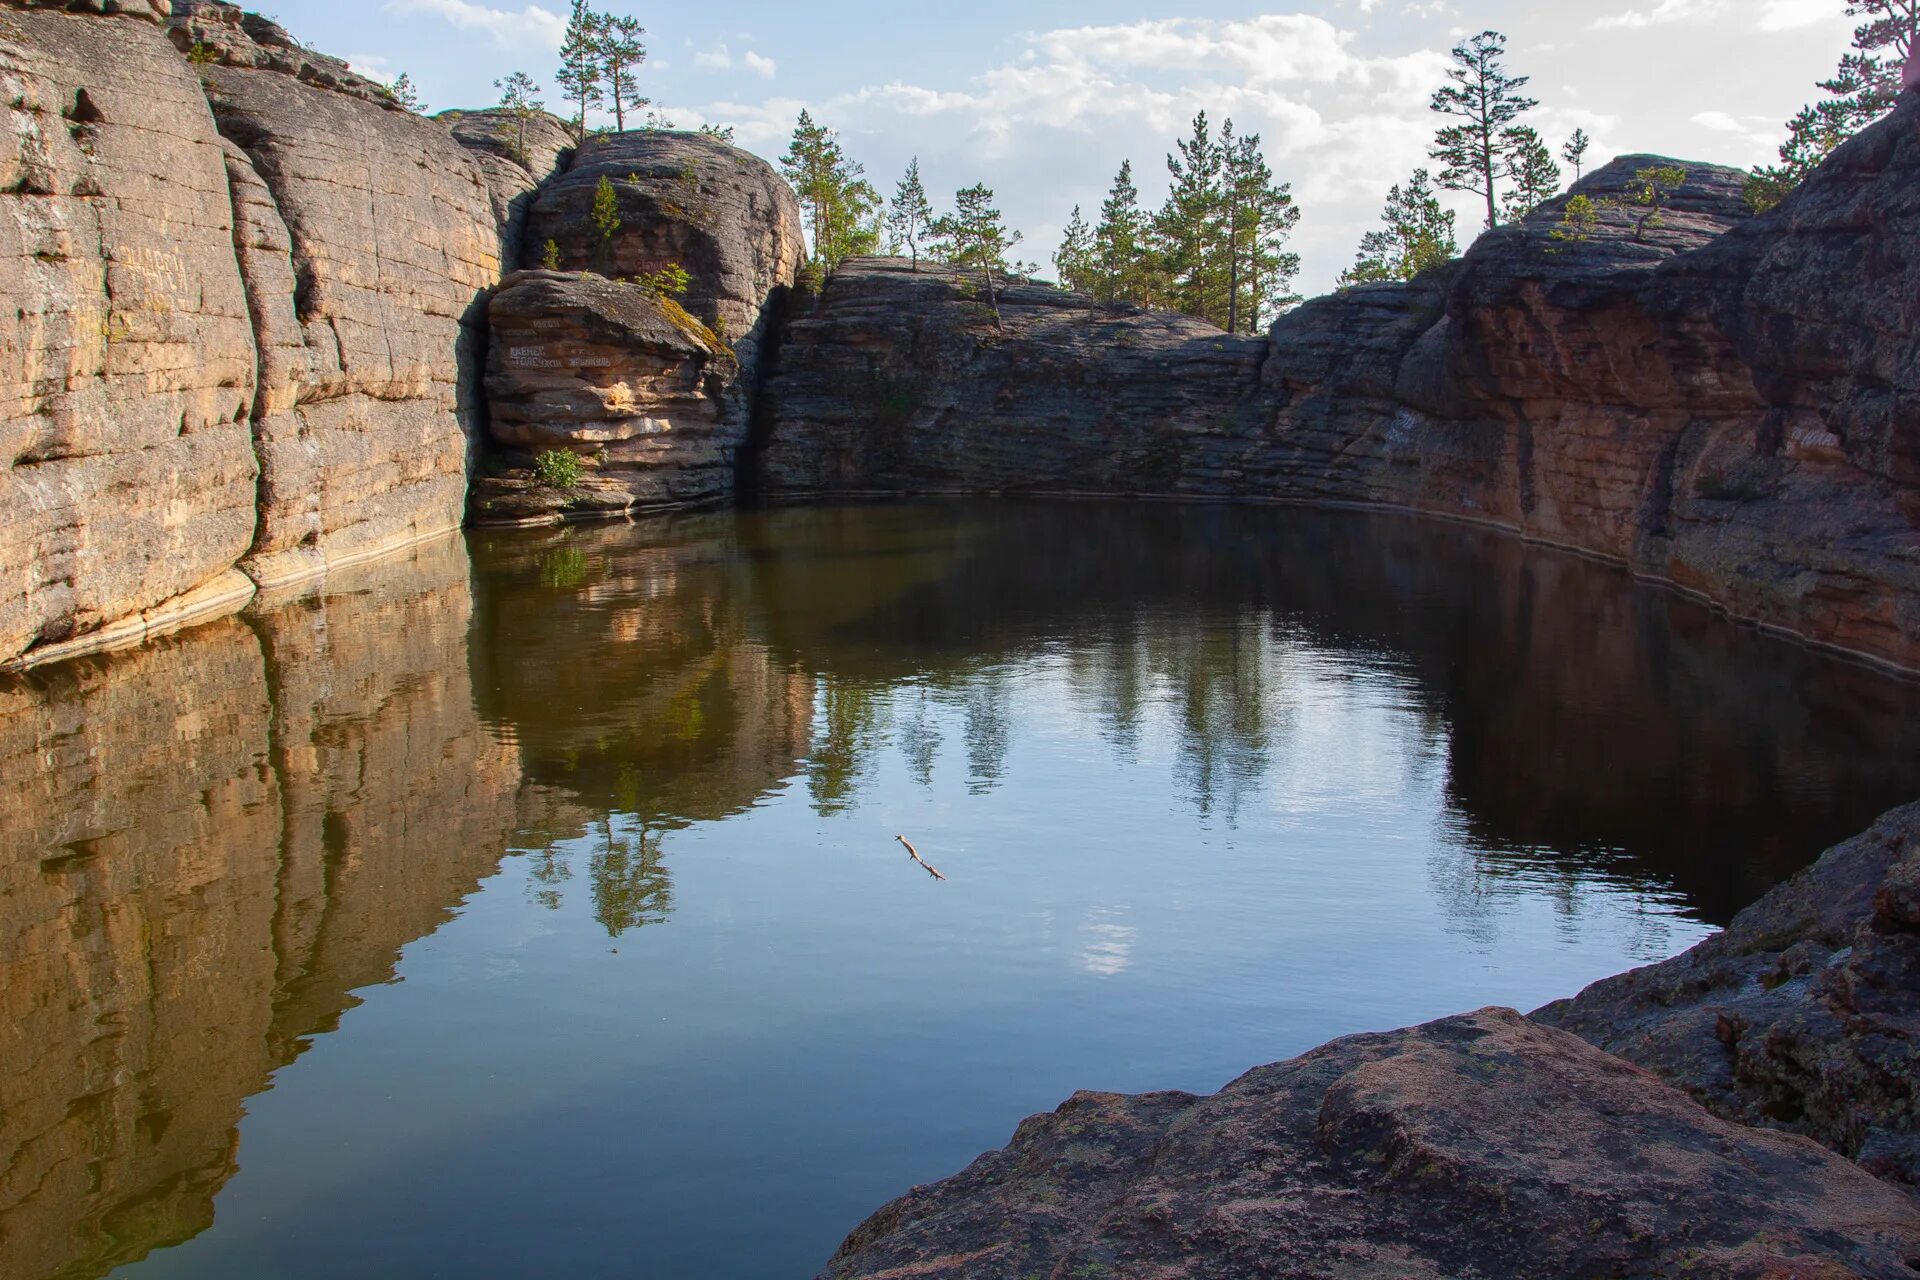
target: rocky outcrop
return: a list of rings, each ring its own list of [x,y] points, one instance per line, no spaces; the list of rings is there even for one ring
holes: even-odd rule
[[[194,75],[168,43],[151,4],[101,4],[89,14],[0,5],[0,108],[8,119],[0,153],[0,436],[0,663],[30,649],[55,657],[102,638],[137,639],[149,630],[244,603],[252,587],[233,567],[253,539],[255,468],[247,421],[255,383],[246,296],[236,265],[223,152]]]
[[[1312,302],[1279,319],[1264,344],[1173,319],[1091,309],[1085,299],[1024,285],[1012,288],[998,325],[964,277],[880,260],[851,263],[787,326],[755,470],[771,497],[942,491],[1093,492],[1391,505],[1483,522],[1620,561],[1764,625],[1903,667],[1920,667],[1920,499],[1916,498],[1913,430],[1894,407],[1913,395],[1909,313],[1920,290],[1920,231],[1910,193],[1920,166],[1920,94],[1910,94],[1893,116],[1846,145],[1775,215],[1751,218],[1735,171],[1694,164],[1657,225],[1643,223],[1644,209],[1611,206],[1658,157],[1625,156],[1575,188],[1604,208],[1597,227],[1569,239],[1561,201],[1480,240],[1462,262],[1406,285],[1367,286]]]
[[[528,219],[528,262],[539,262],[549,241],[555,246],[559,268],[633,279],[676,265],[691,276],[681,304],[734,348],[744,369],[754,370],[771,318],[767,301],[792,284],[806,253],[797,197],[767,161],[701,134],[646,131],[590,138],[563,175],[543,187]],[[619,228],[604,238],[590,216],[601,179],[610,181],[617,203]]]
[[[1255,421],[1254,389],[1266,344],[1256,339],[1230,337],[1200,321],[1141,309],[1095,313],[1083,299],[1044,285],[1013,283],[1000,292],[998,323],[977,277],[937,264],[871,258],[848,263],[830,280],[817,306],[802,306],[784,330],[777,375],[765,390],[770,430],[755,459],[759,480],[768,496],[828,493],[965,491],[1222,494],[1235,488],[1233,450],[1219,445]]]
[[[1728,930],[1671,961],[1600,982],[1576,998],[1550,1006],[1535,1016],[1654,1071],[1730,1120],[1806,1133],[1878,1175],[1920,1190],[1920,951],[1920,805],[1892,813],[1867,833],[1846,843],[1736,917]]]
[[[734,351],[672,299],[642,286],[593,275],[537,271],[510,276],[492,302],[487,384],[493,440],[529,457],[550,450],[587,451],[586,480],[566,490],[549,487],[524,472],[483,479],[475,491],[475,516],[484,523],[547,523],[571,514],[615,514],[715,503],[730,495],[734,481],[734,455],[747,427],[748,396]]]
[[[1643,1275],[1908,1277],[1920,1242],[1920,1205],[1805,1138],[1720,1121],[1647,1073],[1507,1010],[1487,1010],[1409,1030],[1340,1040],[1293,1061],[1255,1069],[1213,1096],[1079,1094],[1055,1112],[1025,1120],[1006,1149],[986,1155],[951,1180],[909,1192],[852,1233],[822,1276],[989,1280],[1072,1276],[1202,1278],[1495,1275],[1517,1279]]]
[[[752,395],[769,332],[805,252],[796,199],[766,162],[702,135],[650,131],[589,140],[564,174],[542,188],[526,221],[527,258],[566,270],[518,276],[493,302],[488,384],[499,464],[478,482],[472,508],[477,521],[522,523],[719,503],[734,494],[736,459],[749,434]],[[590,482],[566,493],[539,486],[527,466],[537,453],[557,449],[589,459]],[[594,223],[593,206],[603,180],[615,194],[618,226],[605,230]],[[675,267],[689,274],[685,294],[666,296],[648,278]]]
[[[264,586],[286,583],[457,527],[463,519],[467,471],[484,415],[479,382],[486,294],[500,276],[502,252],[492,187],[478,162],[443,126],[400,109],[341,64],[302,49],[270,22],[206,0],[180,0],[175,43],[202,49],[207,97],[222,134],[239,149],[229,156],[260,353],[260,391],[251,412],[261,468],[258,533],[244,568]]]
[[[478,111],[446,111],[435,117],[463,147],[468,149],[487,177],[502,253],[502,271],[507,273],[538,263],[538,254],[529,257],[526,246],[526,223],[540,186],[560,172],[574,151],[572,137],[563,122],[543,112],[524,117],[498,109]]]

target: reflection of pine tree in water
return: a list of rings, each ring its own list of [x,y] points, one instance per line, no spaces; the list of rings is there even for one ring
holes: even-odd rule
[[[1004,775],[1007,755],[1011,744],[1011,692],[1004,667],[993,667],[979,673],[967,686],[964,735],[968,758],[968,786],[971,794],[980,795],[992,791]]]
[[[885,686],[825,676],[821,678],[820,710],[806,768],[809,789],[815,811],[824,818],[853,809],[858,781],[868,760],[884,738],[888,717]]]
[[[926,683],[919,683],[914,711],[901,725],[901,750],[913,779],[923,787],[932,787],[933,767],[943,741],[937,720],[929,714],[929,692]]]
[[[606,846],[591,857],[589,872],[596,920],[615,938],[632,929],[664,922],[672,912],[671,878],[662,858],[659,838],[649,841],[649,833],[643,828],[634,836],[616,836],[611,814],[605,826]]]

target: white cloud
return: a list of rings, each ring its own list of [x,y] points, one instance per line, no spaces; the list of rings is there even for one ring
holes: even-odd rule
[[[1662,0],[1650,9],[1635,9],[1597,20],[1591,25],[1595,30],[1618,29],[1636,29],[1694,20],[1718,14],[1726,7],[1726,0]]]
[[[530,47],[557,51],[564,37],[566,21],[559,13],[531,4],[517,10],[491,7],[466,0],[387,0],[386,7],[389,12],[438,16],[460,29],[485,32],[499,47],[511,49]]]
[[[750,50],[736,58],[727,44],[720,44],[709,50],[696,52],[694,60],[695,65],[703,69],[714,70],[728,70],[743,68],[764,78],[772,79],[778,66],[775,60]]]
[[[1761,12],[1759,24],[1761,30],[1770,32],[1794,29],[1824,23],[1851,24],[1850,19],[1844,18],[1830,0],[1767,0]]]

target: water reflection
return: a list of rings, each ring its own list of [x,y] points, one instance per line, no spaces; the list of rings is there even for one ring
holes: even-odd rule
[[[436,928],[496,865],[512,824],[519,762],[477,718],[468,685],[469,563],[457,541],[422,548],[407,564],[340,578],[330,594],[210,625],[131,653],[71,663],[0,689],[0,788],[8,798],[0,868],[0,1273],[10,1277],[94,1276],[211,1225],[214,1196],[237,1167],[236,1130],[245,1099],[357,1003],[353,990],[389,979],[400,946]]]
[[[1717,922],[1822,846],[1920,792],[1920,694],[1911,686],[1754,637],[1603,568],[1455,527],[1355,515],[1163,506],[949,506],[791,511],[472,537],[336,577],[322,595],[273,604],[126,655],[71,664],[0,688],[0,1012],[0,1275],[88,1278],[205,1231],[237,1162],[244,1101],[394,972],[401,947],[432,933],[511,855],[534,914],[559,926],[581,910],[610,948],[676,930],[676,840],[791,795],[823,833],[890,819],[905,789],[996,805],[1037,769],[1049,788],[1009,804],[995,833],[1095,816],[1152,772],[1192,819],[1179,838],[1307,828],[1338,799],[1440,796],[1423,885],[1451,934],[1491,953],[1517,905],[1546,900],[1571,941],[1603,884],[1641,903],[1625,952],[1646,959],[1671,951],[1677,911]],[[1153,969],[1154,923],[1097,847],[1085,874],[1102,885],[1069,913],[1016,918],[1081,975],[1111,985]],[[1190,848],[1123,851],[1171,870]]]

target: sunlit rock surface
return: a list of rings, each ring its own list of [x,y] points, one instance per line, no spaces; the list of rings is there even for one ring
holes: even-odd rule
[[[174,621],[243,604],[251,588],[233,568],[253,537],[256,468],[247,420],[254,393],[253,347],[242,280],[233,257],[233,223],[221,144],[192,71],[169,44],[151,4],[101,5],[108,13],[73,13],[12,2],[0,6],[0,111],[7,121],[0,147],[0,479],[0,663],[35,645],[53,653],[114,623],[123,641]]]

